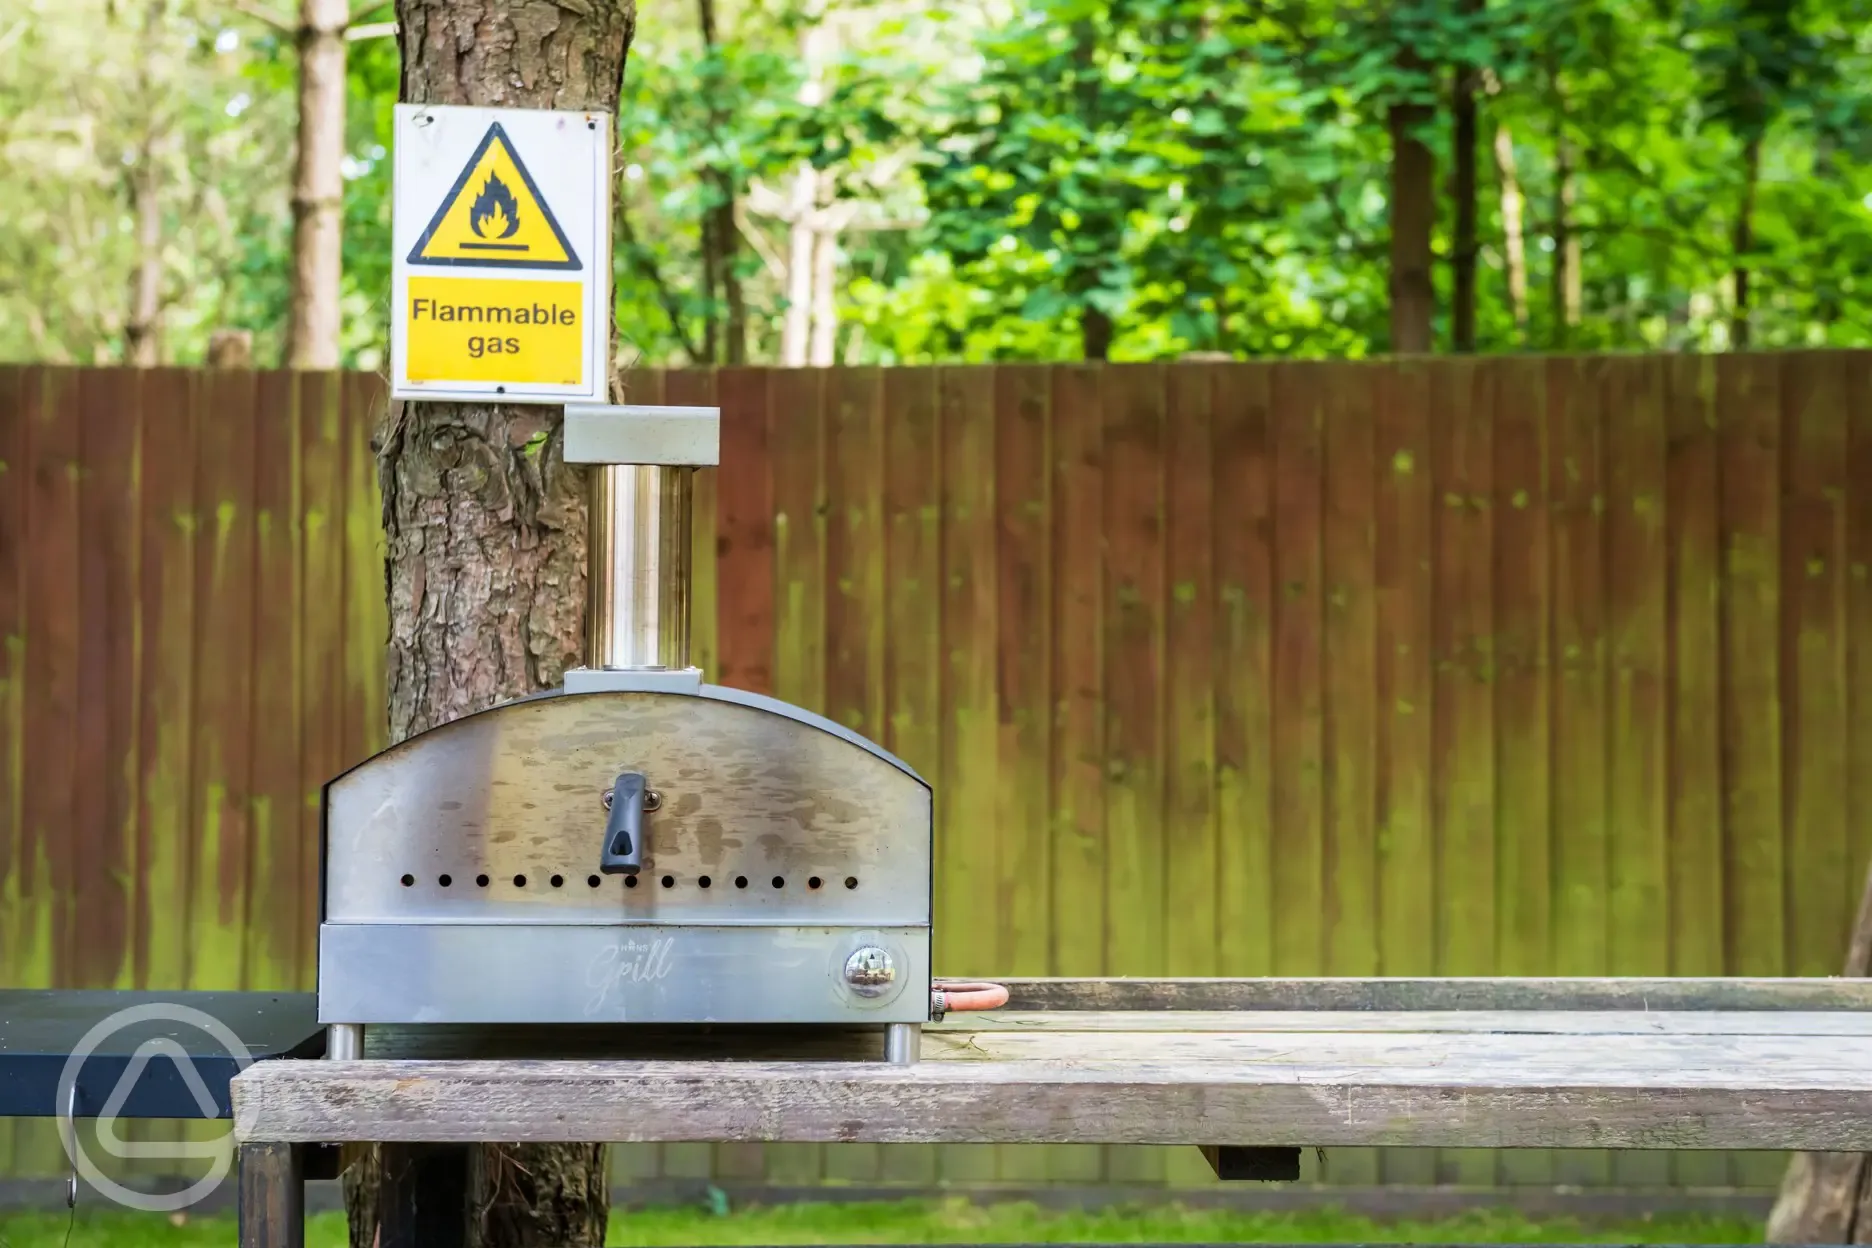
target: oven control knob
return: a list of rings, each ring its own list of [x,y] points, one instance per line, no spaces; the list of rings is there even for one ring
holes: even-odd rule
[[[888,951],[876,946],[864,946],[853,952],[846,961],[844,971],[845,978],[852,991],[862,997],[875,997],[887,992],[897,975],[895,963]]]

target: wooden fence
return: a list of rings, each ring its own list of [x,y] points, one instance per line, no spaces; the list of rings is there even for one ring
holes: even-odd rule
[[[1825,974],[1837,969],[1872,832],[1872,352],[1723,356],[647,373],[630,380],[631,401],[716,402],[724,409],[723,466],[698,482],[696,651],[713,680],[778,694],[880,739],[937,785],[939,967],[946,974]],[[0,972],[10,984],[278,987],[310,982],[316,786],[382,742],[383,574],[370,434],[382,411],[381,384],[360,376],[0,369],[0,775]],[[1201,1174],[1201,1160],[1147,1150],[730,1148],[621,1149],[626,1172],[793,1181],[1150,1181]],[[1343,1181],[1773,1183],[1775,1158],[1335,1153],[1327,1177]],[[44,1151],[22,1126],[0,1172]]]

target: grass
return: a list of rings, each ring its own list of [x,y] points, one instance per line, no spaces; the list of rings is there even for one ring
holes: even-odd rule
[[[1324,1208],[1303,1212],[1237,1212],[1161,1207],[1059,1213],[1020,1203],[980,1205],[954,1200],[752,1207],[723,1215],[686,1207],[613,1211],[607,1244],[645,1248],[731,1248],[760,1245],[893,1244],[1362,1242],[1472,1244],[1507,1243],[1739,1244],[1760,1243],[1760,1224],[1746,1219],[1685,1215],[1586,1224],[1566,1219],[1532,1219],[1510,1210],[1482,1210],[1441,1219],[1385,1222]],[[68,1248],[226,1248],[236,1241],[232,1218],[193,1218],[174,1225],[167,1216],[97,1212],[75,1220]],[[65,1248],[68,1220],[65,1215],[0,1213],[0,1248]],[[344,1222],[340,1214],[320,1214],[309,1220],[309,1248],[345,1248]]]

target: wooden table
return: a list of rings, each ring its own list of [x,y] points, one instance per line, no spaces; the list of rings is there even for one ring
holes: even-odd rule
[[[659,1038],[641,1059],[485,1056],[264,1063],[237,1077],[233,1090],[243,1161],[243,1245],[298,1245],[299,1152],[307,1144],[346,1142],[718,1141],[1187,1144],[1206,1148],[1327,1146],[1872,1151],[1872,986],[1860,981],[1339,981],[1053,981],[1018,985],[1008,1011],[957,1017],[925,1030],[920,1064],[900,1068],[823,1049],[788,1061],[739,1056],[682,1059],[680,1039]],[[602,1047],[627,1033],[606,1028],[577,1040],[547,1039],[544,1048]],[[1523,1007],[1482,1010],[1490,1000]]]

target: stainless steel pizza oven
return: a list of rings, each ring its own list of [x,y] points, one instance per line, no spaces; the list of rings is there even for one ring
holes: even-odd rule
[[[888,1027],[892,1060],[914,1060],[916,1027],[931,1016],[932,791],[919,775],[881,748],[823,717],[768,697],[706,684],[687,656],[689,489],[693,468],[718,462],[719,412],[706,408],[567,407],[566,460],[594,466],[588,666],[568,674],[564,689],[500,705],[405,740],[328,783],[324,793],[317,1005],[336,1057],[361,1054],[361,1025],[440,1023],[872,1023]]]

